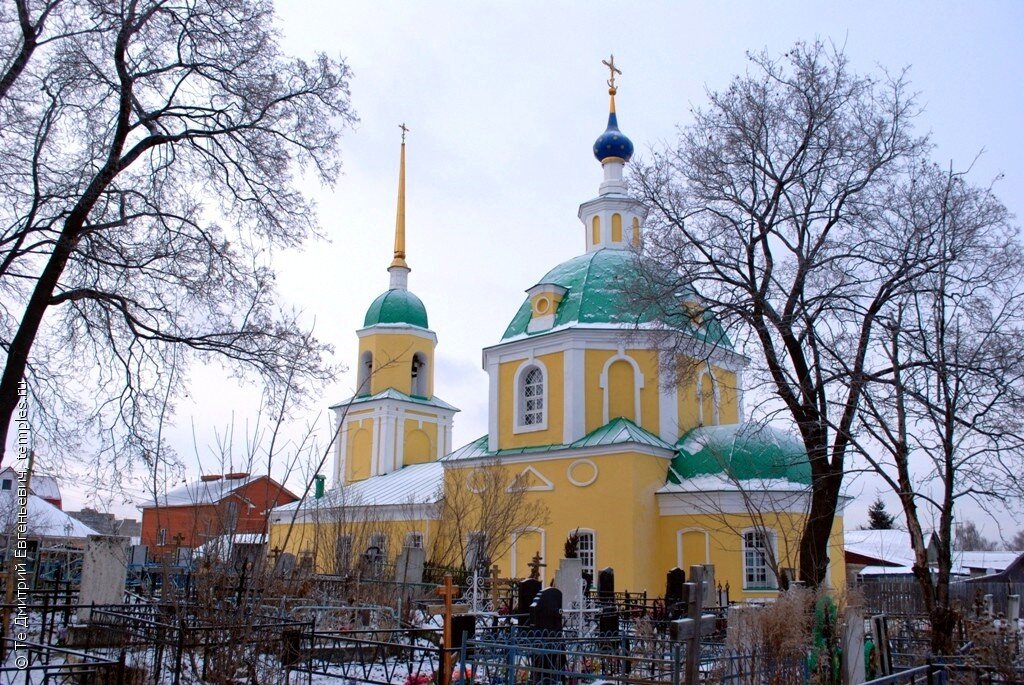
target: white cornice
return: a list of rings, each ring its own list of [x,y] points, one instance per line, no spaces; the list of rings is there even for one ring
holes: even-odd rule
[[[677,455],[674,451],[637,443],[620,443],[613,445],[559,449],[542,452],[533,452],[510,455],[483,455],[454,460],[443,461],[445,468],[460,468],[464,466],[475,466],[482,462],[489,462],[498,461],[503,464],[517,464],[568,459],[573,460],[585,457],[606,457],[633,453],[663,459],[669,462]]]
[[[372,335],[410,335],[428,340],[436,344],[437,340],[436,333],[430,330],[406,324],[376,324],[376,325],[360,329],[356,331],[357,337],[361,338]]]

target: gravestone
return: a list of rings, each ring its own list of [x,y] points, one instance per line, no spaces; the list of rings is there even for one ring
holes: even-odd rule
[[[583,590],[582,577],[583,567],[582,560],[578,558],[562,558],[555,575],[554,586],[562,592],[562,606],[569,611],[579,611],[583,609]]]
[[[541,583],[538,579],[529,578],[519,582],[518,586],[516,614],[518,616],[520,625],[530,625],[531,606],[543,587]]]
[[[1015,634],[1019,631],[1020,608],[1021,604],[1020,599],[1020,595],[1016,594],[1010,594],[1007,599],[1007,611],[1006,615],[1011,632]]]
[[[701,566],[702,570],[702,580],[704,588],[703,599],[702,603],[704,607],[718,607],[718,594],[715,582],[715,568],[713,564],[705,564]]]
[[[864,648],[865,638],[863,613],[861,607],[848,606],[845,612],[845,620],[841,647],[842,651],[842,665],[841,672],[843,685],[860,685],[865,682],[866,676],[865,669]]]
[[[467,613],[453,615],[451,621],[451,636],[452,640],[451,647],[454,650],[461,650],[466,641],[474,639],[475,635],[476,615]],[[471,658],[472,654],[471,648],[467,648],[466,656]]]
[[[91,615],[90,605],[123,605],[128,561],[129,538],[117,536],[89,535],[83,559],[79,596],[80,606],[77,615],[80,622],[89,622]]]
[[[685,572],[681,569],[677,567],[672,569],[667,573],[666,580],[665,603],[666,607],[666,611],[670,620],[674,620],[682,615],[679,605],[682,599],[683,587],[685,580]]]
[[[130,565],[140,567],[145,566],[148,560],[148,545],[132,545],[131,550]]]
[[[556,587],[549,587],[539,593],[531,606],[531,623],[537,634],[539,647],[549,651],[535,655],[531,659],[532,668],[531,681],[535,685],[554,685],[565,680],[561,674],[566,670],[566,657],[560,639],[562,635],[562,613],[563,599],[561,591]]]
[[[280,557],[278,567],[280,575],[286,577],[290,575],[295,568],[296,562],[296,558],[294,554],[285,551]]]
[[[396,559],[395,579],[397,583],[408,584],[418,584],[422,583],[425,563],[425,550],[421,547],[404,547]]]
[[[614,571],[611,567],[607,567],[598,572],[597,587],[597,598],[600,603],[607,603],[614,602],[615,585],[614,580]]]
[[[761,609],[754,605],[737,605],[728,605],[727,615],[726,644],[729,649],[742,654],[749,654],[756,646],[759,630],[757,612]]]

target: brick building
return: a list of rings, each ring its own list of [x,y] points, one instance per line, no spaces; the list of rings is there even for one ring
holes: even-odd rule
[[[254,476],[245,472],[202,476],[200,480],[185,484],[160,495],[156,500],[139,504],[142,514],[141,543],[148,546],[150,556],[155,558],[174,553],[177,548],[194,549],[215,538],[226,535],[266,532],[268,513],[272,508],[296,501],[298,497],[266,475]]]

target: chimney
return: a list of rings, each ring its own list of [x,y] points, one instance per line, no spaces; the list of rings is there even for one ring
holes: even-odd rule
[[[225,480],[238,480],[248,478],[251,474],[248,472],[235,472],[223,475]]]
[[[221,475],[217,474],[209,474],[201,476],[201,482],[213,482],[217,481],[221,479]]]

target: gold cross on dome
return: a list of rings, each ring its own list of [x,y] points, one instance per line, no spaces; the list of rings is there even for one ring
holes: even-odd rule
[[[411,130],[403,123],[399,125],[399,127],[402,131],[402,142],[404,145],[406,138],[406,134]]]
[[[608,60],[602,60],[602,64],[609,68],[610,74],[610,79],[606,82],[611,89],[616,89],[615,82],[615,76],[623,73],[615,65],[613,53]]]

